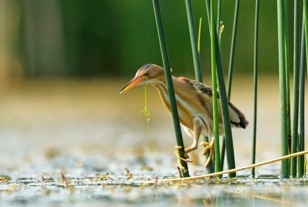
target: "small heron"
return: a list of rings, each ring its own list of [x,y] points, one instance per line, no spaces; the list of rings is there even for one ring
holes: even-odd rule
[[[186,132],[194,138],[193,142],[191,146],[185,149],[185,155],[186,159],[183,160],[187,162],[189,157],[187,153],[191,152],[197,149],[200,136],[202,134],[209,137],[213,137],[213,120],[212,97],[212,88],[205,84],[183,77],[178,77],[172,76],[172,78],[177,106],[180,122]],[[164,104],[170,112],[170,106],[168,92],[165,77],[165,73],[163,68],[154,64],[146,64],[137,70],[135,77],[124,86],[120,92],[120,94],[129,90],[136,86],[147,84],[154,86],[157,90]],[[231,126],[245,129],[248,124],[248,122],[242,112],[230,102],[228,104]],[[213,148],[214,138],[209,142],[203,142],[199,145],[204,145],[205,148],[202,154],[204,155],[208,152],[210,152],[209,158],[205,164],[206,167],[210,163],[213,152]],[[223,131],[222,117],[220,107],[218,107],[219,123],[219,135],[223,134],[224,130]],[[218,102],[220,101],[218,95]],[[179,155],[177,154],[180,159]]]

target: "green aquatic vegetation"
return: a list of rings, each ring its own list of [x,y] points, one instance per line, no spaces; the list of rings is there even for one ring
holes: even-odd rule
[[[178,148],[178,154],[181,159],[179,159],[179,164],[181,168],[182,174],[184,177],[188,177],[189,173],[188,169],[187,162],[185,162],[185,153],[184,144],[181,131],[179,118],[176,103],[174,91],[172,81],[171,73],[169,63],[167,48],[166,43],[163,26],[160,10],[159,1],[157,0],[153,0],[153,6],[157,29],[161,52],[165,73],[169,97],[173,120],[175,133],[176,135],[176,140]]]

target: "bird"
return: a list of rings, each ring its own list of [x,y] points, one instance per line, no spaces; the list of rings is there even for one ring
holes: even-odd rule
[[[190,161],[188,153],[192,152],[198,148],[199,139],[201,135],[204,135],[212,138],[211,143],[203,142],[199,145],[204,145],[204,151],[201,153],[204,155],[209,152],[210,154],[204,166],[207,167],[211,161],[214,149],[213,147],[214,143],[213,134],[213,120],[212,97],[212,88],[206,84],[184,77],[180,77],[172,76],[172,80],[174,89],[180,123],[183,128],[193,139],[191,146],[185,149],[185,159],[180,157],[177,152],[178,158],[188,162]],[[146,64],[137,70],[137,71],[133,79],[128,82],[120,91],[119,95],[137,86],[148,84],[154,86],[157,90],[162,101],[169,111],[171,111],[168,93],[168,90],[165,77],[165,70],[161,66],[154,64]],[[246,119],[244,114],[234,105],[230,102],[228,102],[228,107],[231,126],[244,129],[248,126],[248,122]],[[221,111],[220,107],[218,107],[219,135],[223,135],[224,132],[223,127]],[[220,105],[220,99],[218,93],[218,102]],[[181,147],[176,146],[176,149],[180,149]]]

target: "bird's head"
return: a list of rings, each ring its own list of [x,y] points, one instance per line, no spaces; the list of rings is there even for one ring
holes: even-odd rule
[[[164,69],[161,67],[157,65],[153,64],[147,64],[138,69],[137,71],[135,77],[124,86],[119,93],[121,93],[120,94],[125,92],[136,86],[147,84],[151,84],[154,85],[160,82],[160,81],[164,81]]]

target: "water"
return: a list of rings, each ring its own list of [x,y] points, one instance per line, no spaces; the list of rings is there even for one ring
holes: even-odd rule
[[[144,107],[143,87],[121,95],[117,94],[127,80],[98,79],[89,81],[63,80],[23,81],[0,90],[1,103],[0,114],[0,206],[31,206],[35,205],[56,206],[95,206],[100,205],[131,206],[135,205],[152,206],[183,205],[198,206],[204,205],[231,206],[302,206],[306,204],[308,195],[306,186],[307,178],[282,180],[279,177],[280,162],[257,168],[257,179],[250,178],[250,170],[239,172],[237,180],[225,177],[221,180],[213,179],[200,180],[193,182],[148,184],[148,182],[168,178],[174,178],[179,176],[173,147],[175,143],[171,116],[164,107],[154,89],[148,89],[148,107],[151,113],[150,131],[147,130],[146,121],[138,114]],[[258,135],[257,162],[273,159],[280,156],[279,104],[278,83],[276,78],[261,77],[258,117]],[[252,92],[250,77],[239,77],[234,80],[235,85],[232,94],[231,101],[245,113],[248,120],[252,121]],[[251,143],[252,130],[251,123],[247,130],[233,129],[236,163],[238,167],[251,164]],[[190,175],[204,175],[204,161],[200,155],[202,148],[191,156],[194,162],[189,165]],[[185,136],[185,145],[190,145],[192,140]]]

